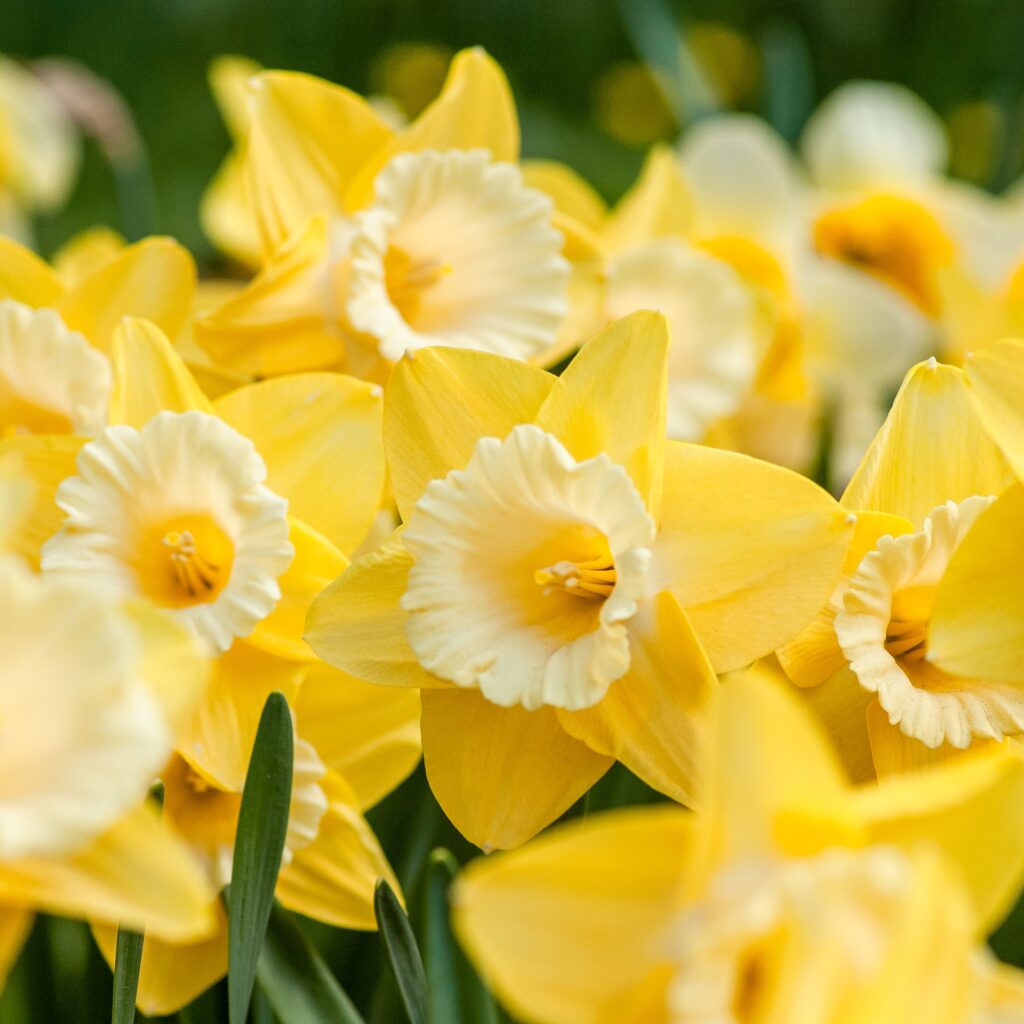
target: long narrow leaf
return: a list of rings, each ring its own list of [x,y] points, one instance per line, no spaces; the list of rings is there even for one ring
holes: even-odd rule
[[[135,1020],[135,1009],[144,938],[143,934],[120,928],[117,933],[115,957],[112,1014],[112,1024],[132,1024]]]
[[[438,849],[431,853],[428,865],[426,887],[426,916],[424,932],[424,947],[428,1000],[433,1020],[454,1024],[462,1024],[464,1017],[459,996],[457,953],[449,922],[448,903],[448,891],[457,871],[457,862],[448,850]]]
[[[245,1024],[256,974],[258,960],[271,909],[284,846],[291,797],[293,758],[293,729],[291,715],[286,699],[278,692],[268,697],[262,713],[248,769],[242,797],[235,842],[229,902],[228,942],[228,992],[230,1024]]]
[[[374,897],[375,914],[390,966],[411,1024],[429,1024],[431,1018],[428,1010],[426,979],[424,968],[409,921],[391,888],[385,880],[379,879],[376,886]]]
[[[279,906],[274,906],[257,969],[258,983],[282,1024],[364,1024],[363,1020],[316,950],[303,934],[291,916]]]

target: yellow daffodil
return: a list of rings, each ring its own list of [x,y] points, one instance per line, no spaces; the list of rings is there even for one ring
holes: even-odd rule
[[[0,977],[5,976],[19,950],[36,909],[146,929],[160,938],[175,941],[200,939],[214,927],[208,906],[212,892],[196,862],[145,802],[147,790],[172,747],[176,733],[202,693],[209,666],[188,631],[149,607],[104,601],[92,590],[32,573],[16,554],[0,554],[0,601],[2,605],[2,716],[4,784],[0,793]],[[5,545],[14,535],[29,506],[22,478],[5,463],[1,502]]]
[[[783,685],[754,670],[723,682],[715,732],[708,805],[695,814],[668,807],[623,810],[563,827],[523,849],[472,863],[457,882],[453,897],[456,932],[492,987],[520,1019],[538,1024],[739,1024],[761,1020],[821,1024],[897,1024],[920,1016],[950,1024],[1018,1018],[1024,1010],[1024,980],[996,962],[981,940],[1011,903],[1023,874],[1024,762],[1018,749],[1007,744],[876,786],[851,788],[825,738]]]
[[[594,256],[590,239],[553,210],[548,198],[525,184],[517,167],[519,133],[514,104],[502,71],[480,50],[457,54],[441,95],[409,127],[393,132],[364,99],[345,89],[305,75],[269,71],[252,78],[249,88],[249,128],[245,145],[248,194],[264,248],[263,268],[248,288],[198,319],[195,336],[216,362],[249,374],[272,375],[290,371],[341,367],[363,376],[383,378],[387,365],[409,349],[438,344],[476,348],[521,359],[544,360],[562,351],[579,326],[571,303],[587,289],[571,287],[569,257],[583,265]]]
[[[110,355],[113,332],[124,316],[141,316],[153,321],[171,336],[181,330],[190,313],[195,283],[195,269],[189,253],[169,239],[155,238],[122,248],[114,235],[99,232],[82,241],[83,252],[69,251],[54,269],[13,240],[0,238],[0,434],[93,435],[106,424],[113,383]],[[83,266],[84,255],[91,259],[91,267]]]
[[[637,312],[590,340],[561,377],[489,354],[447,348],[418,351],[395,366],[385,397],[385,441],[396,501],[405,524],[381,549],[360,559],[313,603],[306,638],[323,659],[373,683],[421,688],[423,741],[428,779],[447,814],[466,836],[485,849],[518,845],[565,811],[617,758],[653,785],[689,804],[700,796],[706,704],[715,687],[714,673],[746,665],[807,620],[833,586],[849,537],[851,520],[821,489],[788,471],[730,453],[665,440],[668,338],[664,318]]]
[[[846,561],[843,578],[822,614],[812,626],[779,652],[785,668],[797,685],[821,688],[808,694],[831,727],[852,772],[858,777],[882,774],[964,749],[977,741],[1024,732],[1024,692],[994,676],[955,669],[935,656],[932,646],[933,616],[940,593],[966,617],[975,614],[974,594],[945,579],[956,553],[989,506],[1002,507],[1001,495],[1013,480],[1008,464],[985,430],[971,402],[962,370],[930,361],[911,369],[888,417],[842,497],[842,504],[857,513],[858,523]],[[1002,642],[1004,652],[1020,650],[1010,635]]]
[[[209,79],[212,92],[231,137],[234,147],[225,159],[204,194],[200,208],[200,215],[204,231],[217,248],[248,268],[256,269],[260,266],[262,251],[260,237],[245,191],[245,146],[249,131],[249,116],[245,90],[250,79],[263,69],[260,65],[245,57],[226,55],[213,61],[209,69]]]

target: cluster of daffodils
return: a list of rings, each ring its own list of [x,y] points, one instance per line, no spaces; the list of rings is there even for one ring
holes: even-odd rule
[[[145,1014],[175,1013],[224,976],[229,960],[222,890],[230,883],[239,810],[261,710],[274,691],[288,699],[294,732],[293,786],[276,897],[284,907],[335,927],[374,929],[374,883],[399,884],[365,816],[423,761],[432,795],[455,828],[482,851],[451,892],[454,929],[489,985],[521,1020],[541,1024],[875,1024],[920,1018],[962,1024],[1024,1021],[1024,981],[983,945],[1024,885],[1024,341],[1009,340],[1024,293],[1024,214],[942,177],[946,143],[932,113],[895,87],[856,83],[837,92],[812,118],[799,161],[760,121],[736,115],[709,120],[647,158],[636,184],[610,209],[565,165],[520,159],[517,113],[503,73],[482,51],[456,54],[439,97],[408,124],[339,85],[227,58],[212,79],[236,143],[203,201],[205,227],[245,276],[198,282],[191,256],[171,239],[127,243],[106,229],[75,238],[48,264],[12,238],[0,238],[0,841],[0,969],[12,966],[35,910],[84,918],[111,962],[121,927],[145,932],[137,1000]],[[571,809],[617,761],[665,798],[660,806],[615,811],[540,833]],[[825,450],[838,500],[805,473]]]

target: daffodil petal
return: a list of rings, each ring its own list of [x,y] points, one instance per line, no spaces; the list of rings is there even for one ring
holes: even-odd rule
[[[899,726],[891,723],[888,714],[876,699],[868,702],[865,718],[872,760],[877,777],[884,780],[894,776],[928,767],[958,755],[962,751],[945,743],[932,749],[919,740],[903,733]]]
[[[366,100],[349,90],[309,75],[293,72],[270,71],[255,76],[249,87],[250,127],[247,152],[249,192],[267,251],[275,248],[316,214],[339,214],[344,212],[343,197],[353,177],[370,156],[386,144],[392,133]]]
[[[268,469],[267,486],[288,499],[290,513],[310,525],[347,555],[363,540],[373,524],[381,504],[385,475],[384,451],[381,436],[382,404],[380,387],[339,374],[309,373],[260,382],[232,391],[213,405],[218,416],[254,442]],[[337,459],[337,471],[324,471]]]
[[[48,912],[70,916],[93,918],[177,941],[198,939],[208,934],[214,925],[210,908],[212,893],[199,866],[182,843],[163,826],[155,809],[143,805],[106,831],[86,847],[70,856],[38,857],[5,862],[0,869],[0,899],[34,906]]]
[[[11,238],[0,236],[0,298],[14,299],[34,308],[51,307],[55,305],[63,292],[63,287],[57,274],[39,257],[26,247]]]
[[[778,855],[807,855],[831,845],[847,845],[858,834],[846,794],[848,785],[840,763],[820,724],[811,716],[780,676],[757,667],[723,679],[711,761],[711,792],[706,811],[714,849],[719,857]]]
[[[919,529],[929,511],[947,501],[959,502],[970,496],[998,494],[1012,481],[1009,466],[973,411],[962,370],[930,360],[916,365],[907,375],[887,417],[843,495],[842,502],[847,508],[876,510],[907,517]]]
[[[405,628],[408,615],[398,603],[407,588],[412,559],[396,535],[375,551],[357,560],[312,603],[306,622],[306,640],[315,653],[327,663],[366,681],[390,686],[447,687],[453,685],[429,673],[421,667],[408,642]]]
[[[394,368],[384,396],[384,440],[396,503],[404,519],[408,519],[428,483],[466,465],[478,440],[485,436],[504,438],[516,425],[532,421],[556,379],[541,370],[513,360],[470,350],[447,348],[430,348],[408,353]]]
[[[866,782],[874,779],[876,774],[868,728],[868,715],[870,706],[877,703],[876,695],[862,687],[853,673],[845,664],[821,684],[800,691],[800,695],[825,728],[842,762],[846,773],[853,782]]]
[[[86,439],[62,436],[40,436],[22,435],[8,438],[0,442],[0,456],[11,456],[33,483],[32,505],[30,511],[20,519],[13,537],[8,539],[9,549],[25,557],[33,566],[38,566],[41,548],[44,542],[60,529],[64,519],[64,513],[55,503],[56,489],[63,480],[75,474],[75,460]]]
[[[242,290],[227,297],[221,304],[198,315],[193,327],[196,342],[205,350],[214,363],[249,376],[274,376],[284,373],[331,368],[340,364],[345,354],[345,344],[336,326],[329,322],[329,292],[325,275],[328,256],[326,218],[313,218],[272,253],[257,276]]]
[[[658,238],[672,236],[687,237],[694,222],[694,204],[692,194],[684,179],[680,163],[674,152],[666,146],[658,145],[649,151],[637,181],[622,198],[608,218],[604,231],[604,238],[610,249],[620,250]]]
[[[389,793],[413,771],[421,757],[420,730],[420,701],[418,693],[409,689],[374,686],[326,665],[312,665],[304,679],[294,706],[297,733],[315,748],[322,762],[341,775],[352,788],[361,811],[371,807]]]
[[[958,866],[973,898],[980,934],[986,934],[1008,912],[1024,881],[1024,754],[1014,740],[981,745],[935,766],[886,779],[884,785],[863,787],[855,793],[855,808],[872,841],[896,844],[908,848],[923,841],[938,843],[951,861]]]
[[[478,691],[452,689],[423,691],[421,728],[427,778],[440,805],[459,832],[486,852],[519,846],[556,819],[592,786],[613,762],[565,732],[554,709],[546,706],[530,713],[519,707],[503,708],[489,702]]]
[[[205,693],[180,740],[180,753],[198,772],[228,791],[241,792],[260,716],[267,697],[274,691],[282,692],[290,701],[294,699],[303,671],[303,664],[274,657],[243,641],[235,641],[234,645],[217,660]]]
[[[245,155],[244,150],[231,152],[225,159],[204,192],[200,202],[199,215],[204,232],[217,248],[246,267],[255,269],[260,266],[262,254],[262,240],[255,221],[253,210],[248,200]]]
[[[694,856],[694,817],[676,807],[621,810],[568,825],[535,840],[522,850],[474,861],[459,877],[453,893],[453,920],[457,935],[491,987],[519,1018],[560,1024],[589,1024],[613,1019],[605,1014],[628,998],[671,956],[662,938],[681,909],[677,898]],[[636,1018],[654,1024],[667,1019],[667,1005],[660,1016]]]
[[[210,904],[215,920],[215,930],[207,937],[191,943],[173,944],[147,934],[143,946],[136,1001],[137,1008],[148,1016],[172,1015],[190,1003],[227,974],[227,917],[219,899]],[[111,926],[93,924],[92,933],[104,958],[112,970],[115,964],[117,929]]]
[[[207,75],[211,91],[230,134],[236,142],[245,140],[249,134],[250,120],[248,89],[251,78],[263,70],[261,65],[247,57],[229,54],[216,57],[210,64]]]
[[[820,487],[792,471],[741,455],[681,442],[667,442],[664,495],[652,569],[656,588],[669,588],[683,606],[717,673],[739,668],[774,650],[807,625],[825,604],[835,586],[852,533],[853,519]]]
[[[1024,487],[1017,483],[984,511],[955,551],[938,586],[928,626],[928,660],[956,676],[1020,684],[1024,684],[1024,582],[1020,570],[1024,556]]]
[[[587,343],[554,385],[534,418],[535,425],[557,437],[578,461],[605,453],[628,471],[655,518],[660,504],[666,424],[668,329],[663,315],[642,310],[618,320]]]
[[[277,896],[286,907],[338,927],[376,930],[373,904],[374,887],[378,879],[384,878],[396,892],[400,891],[398,883],[375,836],[361,813],[358,799],[352,789],[337,773],[329,772],[319,783],[328,799],[328,810],[320,822],[316,837],[310,845],[296,851],[290,863],[282,868],[277,884]]]
[[[810,624],[776,652],[784,670],[792,681],[801,687],[813,687],[822,683],[844,668],[847,664],[835,634],[833,622],[839,606],[840,588],[846,587],[843,581],[828,603]],[[903,517],[882,513],[857,511],[852,537],[843,564],[842,571],[844,576],[852,575],[863,558],[883,535],[896,536],[914,531],[913,523]]]
[[[153,322],[170,337],[175,337],[185,324],[191,312],[197,271],[191,256],[182,246],[168,238],[149,238],[123,249],[118,255],[61,297],[56,306],[69,327],[80,332],[102,351],[109,351],[114,330],[125,316],[139,317]]]
[[[254,646],[277,657],[300,661],[312,661],[315,657],[303,637],[307,613],[312,602],[348,565],[348,561],[331,542],[296,517],[289,517],[289,538],[296,552],[287,570],[278,579],[281,596],[273,610],[258,623],[246,640]]]
[[[126,318],[114,329],[111,348],[111,357],[114,368],[114,388],[110,399],[109,420],[111,424],[125,424],[139,428],[160,411],[184,412],[192,409],[212,414],[213,407],[163,332],[151,322],[135,318]]]
[[[967,355],[964,370],[971,407],[990,435],[999,446],[1019,478],[1024,479],[1024,350],[1024,341],[1013,339],[997,342]]]
[[[569,166],[555,161],[534,159],[522,161],[521,168],[525,184],[546,193],[553,201],[556,210],[567,215],[593,231],[599,231],[606,215],[605,203],[593,187]]]
[[[109,228],[100,226],[84,230],[65,242],[52,258],[52,267],[66,288],[73,288],[95,272],[98,267],[114,259],[127,245],[123,236]]]
[[[661,592],[640,612],[630,634],[630,668],[626,675],[612,684],[604,698],[591,708],[576,712],[558,711],[558,717],[566,731],[599,752],[619,760],[647,783],[687,806],[699,805],[706,786],[705,769],[713,700],[718,682],[683,610],[670,593]]]
[[[499,65],[480,47],[460,51],[453,59],[441,93],[414,122],[375,152],[361,167],[346,196],[346,205],[349,210],[361,207],[371,195],[374,176],[391,158],[400,153],[426,150],[487,149],[494,160],[513,162],[519,157],[519,129],[514,100],[506,77]]]

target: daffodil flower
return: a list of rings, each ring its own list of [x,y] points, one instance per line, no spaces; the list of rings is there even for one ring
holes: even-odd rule
[[[0,601],[3,605],[0,702],[4,784],[0,789],[0,977],[5,976],[22,945],[35,909],[143,929],[162,940],[202,940],[215,926],[209,906],[213,891],[189,850],[160,823],[158,814],[146,802],[147,791],[172,747],[175,736],[201,696],[209,663],[188,631],[145,604],[108,602],[89,589],[34,574],[16,554],[0,554]],[[21,476],[5,472],[1,500],[5,544],[28,509]]]
[[[843,495],[842,505],[856,512],[858,523],[839,586],[815,623],[778,652],[789,675],[800,686],[821,688],[807,693],[829,724],[855,777],[883,774],[964,749],[979,740],[995,740],[1024,731],[1024,691],[982,671],[967,672],[932,645],[939,595],[946,610],[955,605],[959,616],[976,616],[976,595],[946,578],[961,546],[991,507],[1003,507],[1003,493],[1013,480],[1008,463],[985,430],[970,397],[962,370],[930,360],[911,369],[883,426]],[[1018,647],[1007,637],[997,648],[1016,651]]]
[[[268,71],[251,78],[244,153],[251,210],[264,248],[262,270],[245,290],[197,319],[196,337],[216,363],[255,375],[340,367],[364,377],[383,379],[388,365],[408,349],[445,344],[538,361],[554,359],[593,327],[581,305],[590,307],[596,254],[588,233],[554,212],[546,195],[526,185],[518,168],[519,132],[513,99],[502,71],[480,50],[457,54],[441,94],[411,125],[395,132],[366,100],[343,88],[306,75]],[[581,268],[575,281],[567,257]]]
[[[654,786],[687,804],[699,800],[707,702],[715,690],[714,673],[746,665],[805,623],[832,589],[850,534],[850,519],[823,490],[788,471],[730,453],[665,440],[668,336],[662,316],[639,312],[611,326],[587,344],[561,377],[492,355],[453,349],[425,349],[398,363],[385,393],[385,441],[397,505],[405,524],[383,547],[355,562],[311,606],[306,638],[324,660],[373,683],[421,688],[423,742],[428,779],[443,808],[462,833],[485,849],[518,845],[556,818],[618,759]]]
[[[195,268],[189,253],[169,239],[152,238],[124,248],[110,233],[93,235],[80,253],[68,253],[60,266],[51,267],[18,243],[0,236],[0,435],[23,434],[93,436],[105,425],[114,382],[110,358],[113,332],[124,316],[138,316],[152,321],[172,337],[181,330],[190,314],[195,286]],[[92,265],[82,264],[86,256]]]
[[[453,895],[455,931],[491,986],[519,1018],[544,1024],[723,1024],[768,1021],[861,1024],[907,1021],[921,1013],[949,1024],[971,1024],[1024,1010],[1024,984],[1019,973],[996,963],[983,943],[986,932],[1011,907],[1023,865],[1024,759],[1009,744],[974,752],[965,759],[859,789],[849,785],[824,735],[782,682],[754,670],[723,681],[714,734],[709,800],[695,815],[673,807],[627,809],[561,827],[521,850],[473,862],[459,877]]]

